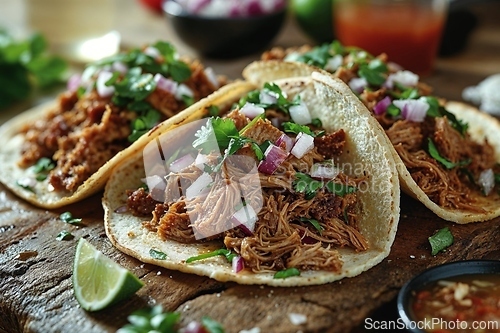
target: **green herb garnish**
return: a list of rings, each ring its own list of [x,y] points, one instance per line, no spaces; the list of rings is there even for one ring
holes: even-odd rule
[[[448,247],[453,244],[454,238],[449,228],[445,227],[436,232],[436,233],[428,238],[432,250],[431,254],[434,256]]]
[[[320,131],[316,133],[312,131],[309,127],[305,125],[301,125],[291,122],[284,122],[282,125],[285,132],[290,133],[298,134],[302,132],[311,136],[316,137],[324,135],[325,131]]]
[[[276,279],[285,279],[289,277],[296,276],[300,276],[300,271],[296,268],[287,268],[289,269],[282,270],[275,273],[273,278]]]
[[[158,305],[152,308],[144,309],[135,311],[130,315],[127,318],[130,324],[127,324],[118,330],[117,333],[141,333],[160,332],[173,333],[177,332],[176,327],[180,319],[180,313],[176,312],[163,312],[162,305]]]
[[[323,181],[319,181],[313,178],[308,175],[303,173],[297,172],[295,175],[295,179],[293,183],[294,190],[299,193],[305,193],[305,199],[310,200],[315,196],[317,191],[325,187],[329,192],[339,196],[343,196],[347,194],[353,193],[358,189],[355,187],[331,181],[329,181],[325,184]]]
[[[452,169],[458,166],[459,167],[467,165],[470,163],[470,160],[466,160],[458,162],[452,162],[450,161],[446,158],[441,156],[437,148],[431,138],[428,138],[428,150],[431,157],[442,164],[445,168],[450,169]]]
[[[212,105],[211,104],[208,108],[209,115],[212,116],[218,116],[220,114],[220,110],[218,106]]]
[[[161,114],[157,110],[150,108],[133,121],[131,125],[132,131],[128,138],[129,142],[133,142],[149,131],[151,129],[158,124],[161,118]]]
[[[149,252],[150,256],[154,259],[161,260],[165,260],[167,259],[167,255],[163,252],[158,250],[152,249],[150,249]]]
[[[323,230],[324,230],[319,221],[315,219],[302,217],[300,220],[300,221],[305,222],[307,222],[311,224],[318,232],[321,236]]]
[[[453,128],[459,132],[463,137],[467,132],[468,128],[468,124],[463,121],[458,119],[454,114],[448,111],[440,105],[438,100],[434,97],[430,96],[425,97],[427,103],[429,104],[429,108],[427,112],[427,116],[434,117],[447,117],[448,120]]]
[[[56,240],[61,241],[66,240],[70,240],[74,238],[74,237],[70,232],[66,231],[62,231],[56,236]]]
[[[66,223],[76,225],[81,223],[82,222],[82,218],[75,218],[73,217],[71,212],[64,212],[59,216],[62,221]]]
[[[227,249],[219,249],[214,251],[206,253],[186,259],[186,263],[191,263],[195,261],[203,260],[209,258],[217,256],[223,256],[231,263],[236,254]]]
[[[224,329],[221,324],[214,320],[206,316],[203,316],[201,320],[202,327],[208,332],[206,333],[225,333]]]
[[[326,187],[330,192],[335,194],[336,195],[343,197],[344,195],[353,193],[357,191],[357,188],[353,186],[345,185],[347,184],[338,183],[331,181],[329,181],[326,185]]]
[[[16,185],[28,191],[35,193],[34,189],[29,185],[27,183],[24,179],[21,179],[16,181]]]
[[[43,89],[55,84],[63,82],[65,73],[67,69],[67,63],[61,58],[50,55],[46,52],[48,48],[46,39],[40,34],[35,34],[25,40],[17,41],[4,30],[0,29],[0,110],[14,103],[28,98],[34,88],[39,87]]]

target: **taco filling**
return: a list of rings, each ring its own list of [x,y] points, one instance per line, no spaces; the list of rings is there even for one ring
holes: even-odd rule
[[[215,76],[211,68],[205,68],[197,61],[181,60],[171,44],[163,41],[141,49],[135,49],[89,65],[81,75],[75,75],[70,78],[67,91],[59,96],[57,105],[41,119],[25,125],[21,131],[25,137],[21,157],[17,164],[23,168],[34,166],[37,181],[47,178],[52,190],[62,192],[73,192],[110,159],[160,122],[172,116],[198,100],[208,95],[225,83],[225,78]],[[29,182],[23,178],[18,184],[29,189]]]
[[[318,67],[332,73],[346,83],[374,115],[383,128],[406,167],[415,182],[431,201],[444,208],[462,210],[477,213],[485,212],[478,199],[488,197],[495,200],[500,199],[500,167],[495,158],[495,149],[486,139],[481,143],[472,140],[468,130],[469,125],[444,108],[444,101],[431,95],[431,88],[418,80],[419,76],[402,68],[396,64],[389,62],[385,53],[375,57],[360,48],[345,47],[335,40],[333,43],[315,47],[304,47],[292,49],[275,48],[261,55],[263,60],[281,60],[301,62]]]
[[[169,162],[169,172],[164,176],[165,184],[161,190],[165,201],[159,203],[155,198],[155,189],[142,187],[127,192],[127,211],[143,219],[142,226],[163,240],[190,244],[216,240],[221,248],[186,259],[188,263],[219,255],[224,256],[231,262],[236,273],[243,269],[256,273],[281,271],[294,275],[300,274],[300,270],[321,270],[339,272],[343,264],[337,249],[349,248],[357,252],[364,252],[371,246],[358,227],[358,215],[362,208],[356,193],[366,177],[352,177],[344,173],[336,161],[346,148],[347,133],[341,130],[325,132],[319,119],[312,119],[305,102],[297,95],[292,100],[275,84],[267,83],[262,90],[253,91],[241,99],[226,116],[208,118],[206,125],[197,131],[190,151],[175,152],[176,159]],[[214,130],[216,139],[215,151],[208,130]],[[181,183],[186,184],[179,194],[172,195]],[[247,176],[254,171],[257,176],[257,184]]]

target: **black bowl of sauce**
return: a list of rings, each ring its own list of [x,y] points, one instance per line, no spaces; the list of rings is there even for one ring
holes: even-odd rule
[[[449,263],[433,267],[416,276],[405,284],[399,292],[397,303],[399,317],[404,323],[408,331],[413,333],[436,332],[442,333],[451,332],[500,332],[500,261],[494,260],[469,260]]]

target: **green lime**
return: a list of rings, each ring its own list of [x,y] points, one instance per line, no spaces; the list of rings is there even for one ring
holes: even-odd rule
[[[333,0],[291,0],[291,9],[300,28],[309,36],[319,43],[331,42],[334,38],[333,22],[332,18],[333,14]]]
[[[73,287],[75,296],[82,308],[88,311],[97,311],[131,296],[143,286],[143,282],[129,271],[107,257],[84,239],[80,237],[76,250],[73,269]]]

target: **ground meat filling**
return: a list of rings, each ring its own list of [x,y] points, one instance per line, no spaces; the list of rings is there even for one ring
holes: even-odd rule
[[[95,90],[78,98],[77,93],[66,92],[60,95],[57,106],[43,118],[25,126],[22,130],[25,136],[21,158],[18,163],[20,167],[26,168],[36,163],[40,158],[45,157],[52,159],[57,166],[51,171],[48,179],[55,191],[66,191],[73,192],[110,159],[118,153],[130,145],[128,138],[131,133],[131,123],[138,117],[137,113],[118,107],[111,102],[111,97],[102,98]],[[145,100],[163,115],[161,120],[167,119],[185,108],[184,102],[176,99],[174,95],[164,90],[156,89]],[[192,62],[190,66],[192,73],[191,77],[184,83],[192,90],[194,95],[193,99],[198,100],[214,91],[218,88],[205,76],[204,67],[198,62]],[[220,78],[219,84],[226,84],[225,78]]]
[[[360,232],[357,220],[360,207],[356,193],[349,193],[342,196],[333,194],[323,188],[317,191],[313,198],[305,198],[305,194],[296,192],[292,185],[297,172],[311,170],[312,164],[337,157],[342,153],[345,145],[346,135],[344,131],[340,130],[332,133],[328,133],[316,142],[315,148],[300,159],[291,156],[281,164],[279,169],[272,175],[259,173],[260,183],[258,188],[252,188],[250,184],[234,182],[249,172],[240,165],[226,164],[227,174],[232,176],[220,182],[215,181],[206,197],[187,198],[182,195],[179,201],[175,201],[153,204],[151,196],[142,189],[128,192],[128,208],[134,215],[143,216],[149,210],[149,219],[143,222],[144,227],[157,234],[162,240],[172,240],[188,244],[197,242],[191,223],[196,223],[197,231],[203,233],[205,224],[210,227],[221,222],[218,216],[227,216],[225,210],[234,208],[240,201],[240,187],[245,187],[245,193],[262,190],[263,200],[253,232],[249,234],[239,227],[225,226],[220,233],[207,238],[211,240],[220,240],[226,248],[238,254],[244,259],[246,267],[254,272],[276,271],[292,267],[307,270],[318,270],[339,271],[343,265],[337,248],[349,247],[356,251],[363,251],[369,248],[368,242]],[[284,133],[270,124],[270,120],[259,120],[244,132],[256,142],[273,141]],[[201,172],[197,167],[188,167],[180,173],[167,177],[167,190],[181,181],[190,184],[200,176]],[[365,179],[352,177],[341,173],[332,180],[338,183],[356,187]],[[243,127],[250,121],[237,111],[233,111],[226,116],[235,121],[238,127]],[[190,216],[197,218],[195,222],[191,222]],[[310,223],[311,219],[316,220],[318,224]],[[241,149],[245,154],[250,150]],[[325,156],[319,152],[329,152]],[[247,202],[248,206],[257,202]],[[250,195],[249,198],[259,197]]]
[[[414,180],[432,201],[444,208],[458,209],[476,212],[484,212],[474,198],[481,194],[482,189],[475,183],[482,172],[489,169],[499,170],[496,162],[494,149],[487,141],[481,144],[472,141],[469,135],[462,136],[459,132],[450,125],[450,121],[445,117],[432,118],[428,117],[421,123],[408,121],[385,114],[375,116],[384,129]],[[374,106],[385,97],[391,94],[402,92],[395,88],[391,91],[384,87],[372,90],[366,89],[359,95],[360,99],[369,110],[373,110]],[[292,53],[304,53],[310,51],[311,47],[305,46],[301,48],[283,48],[277,47],[266,52],[261,56],[261,60],[282,60]],[[452,162],[469,161],[465,168],[457,167],[450,169],[446,168],[428,154],[428,138],[432,139],[441,155]],[[332,74],[348,84],[352,78],[357,77],[358,65],[340,67]],[[431,87],[420,81],[416,86],[419,96],[429,96],[432,91]],[[388,59],[384,53],[376,57],[386,64]],[[354,55],[350,54],[344,57],[344,64],[349,63]],[[497,195],[496,189],[489,195]]]

